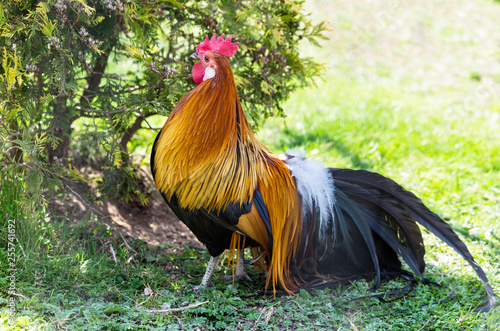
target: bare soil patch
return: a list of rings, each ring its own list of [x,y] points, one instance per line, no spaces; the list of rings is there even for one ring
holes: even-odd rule
[[[144,184],[141,190],[148,197],[149,201],[147,205],[143,205],[138,201],[126,202],[120,199],[107,199],[99,203],[95,203],[90,206],[86,195],[91,190],[92,184],[100,175],[100,171],[88,166],[81,166],[78,170],[88,182],[69,183],[70,189],[66,192],[72,192],[61,199],[57,199],[51,203],[53,212],[57,217],[64,216],[73,223],[79,222],[89,213],[90,209],[103,216],[103,222],[112,229],[114,234],[123,236],[127,241],[137,238],[144,240],[149,245],[170,245],[177,249],[184,245],[198,247],[204,247],[184,224],[178,219],[165,202],[155,186],[149,168],[141,168],[139,172],[139,181]]]

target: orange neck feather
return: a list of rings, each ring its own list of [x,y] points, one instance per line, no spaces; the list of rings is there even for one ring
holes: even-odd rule
[[[181,207],[192,210],[203,207],[209,210],[218,212],[231,203],[245,203],[252,198],[259,177],[266,165],[262,155],[268,154],[268,150],[256,139],[251,131],[238,98],[232,72],[227,59],[221,56],[218,60],[218,73],[215,77],[204,82],[183,97],[173,111],[163,129],[157,143],[155,160],[156,170],[156,186],[170,198],[176,193]]]

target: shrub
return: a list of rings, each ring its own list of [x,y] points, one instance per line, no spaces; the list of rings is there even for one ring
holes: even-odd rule
[[[127,199],[138,193],[136,167],[131,160],[129,148],[131,140],[138,130],[152,130],[147,119],[157,114],[166,116],[181,97],[194,86],[190,74],[192,63],[190,55],[206,34],[234,34],[241,48],[232,61],[241,99],[253,126],[258,127],[268,116],[284,116],[281,105],[295,88],[307,85],[322,71],[322,65],[297,53],[301,38],[316,43],[326,28],[324,23],[312,24],[305,14],[300,1],[258,0],[243,0],[235,1],[219,0],[207,2],[194,1],[85,0],[10,0],[0,4],[1,77],[0,82],[0,138],[0,163],[14,165],[25,173],[26,191],[33,201],[43,201],[42,189],[58,187],[68,178],[79,178],[71,163],[72,159],[99,161],[104,173],[100,188],[101,196],[117,197],[119,193]]]

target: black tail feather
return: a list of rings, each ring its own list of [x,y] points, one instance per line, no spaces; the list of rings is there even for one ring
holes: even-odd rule
[[[339,208],[344,208],[355,222],[358,228],[362,233],[368,247],[370,256],[374,254],[373,238],[365,233],[367,226],[374,232],[405,260],[414,272],[421,277],[425,267],[423,256],[425,252],[420,231],[416,223],[420,224],[456,250],[472,267],[484,285],[487,295],[487,301],[476,309],[476,311],[488,311],[493,307],[496,301],[492,288],[482,268],[477,264],[464,243],[459,238],[452,228],[437,215],[431,211],[412,193],[406,190],[394,181],[379,174],[362,170],[338,169],[329,169],[335,183],[335,194]],[[337,218],[335,222],[342,221],[342,218]],[[373,263],[379,263],[374,258]],[[356,212],[351,211],[356,208]]]

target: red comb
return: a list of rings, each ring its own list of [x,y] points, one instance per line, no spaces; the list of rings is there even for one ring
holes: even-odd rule
[[[218,40],[216,34],[213,34],[212,38],[209,40],[207,35],[204,41],[197,46],[196,51],[199,55],[208,51],[222,55],[228,57],[230,57],[234,55],[238,49],[237,43],[231,43],[232,35],[227,38],[228,39],[223,40],[224,34],[222,34]]]

